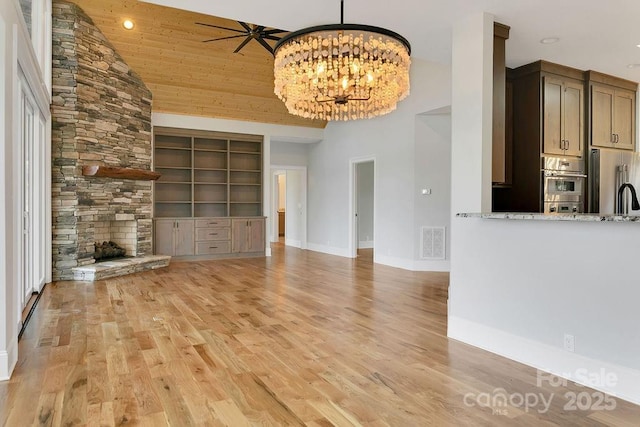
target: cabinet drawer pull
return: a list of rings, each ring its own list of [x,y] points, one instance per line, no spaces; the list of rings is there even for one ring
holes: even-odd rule
[[[219,247],[215,246],[210,246],[209,249],[216,249]]]
[[[219,234],[217,233],[209,233],[209,236],[216,236]]]

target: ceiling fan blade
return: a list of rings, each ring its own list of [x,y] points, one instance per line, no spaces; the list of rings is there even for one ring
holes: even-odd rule
[[[242,35],[238,35],[225,37],[203,40],[203,44],[205,42],[209,42],[222,40],[236,38],[241,37],[245,37],[245,35],[243,33]]]
[[[247,32],[251,32],[252,30],[252,29],[247,23],[240,21],[236,21],[245,28]]]
[[[272,54],[274,54],[273,48],[262,38],[257,38],[256,40],[262,45]]]
[[[274,34],[281,33],[285,33],[289,31],[277,29],[269,29],[271,30],[267,30],[263,31],[263,34],[269,35]]]
[[[251,39],[251,37],[247,37],[236,49],[233,53],[238,53]]]
[[[281,39],[282,37],[270,35],[266,35],[261,37],[265,39],[277,41]]]
[[[196,22],[197,25],[199,25],[211,27],[221,29],[242,33],[244,34],[246,32],[241,30],[225,27],[219,26],[211,24]]]
[[[254,26],[254,32],[258,33],[262,33],[266,27],[264,26],[256,26],[258,25]]]

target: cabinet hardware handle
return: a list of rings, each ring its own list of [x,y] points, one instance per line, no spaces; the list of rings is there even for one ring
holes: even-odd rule
[[[565,146],[565,150],[568,150],[570,146],[570,142],[569,140],[565,140],[566,145]]]
[[[619,134],[615,134],[616,138],[616,143],[619,143]]]
[[[209,233],[210,236],[214,236],[218,235],[218,233]]]
[[[215,246],[210,246],[209,249],[216,249],[219,247]]]

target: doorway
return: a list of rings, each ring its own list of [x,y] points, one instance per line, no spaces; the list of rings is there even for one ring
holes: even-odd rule
[[[350,191],[351,195],[350,212],[350,250],[351,256],[355,258],[359,256],[373,259],[375,243],[374,235],[375,225],[375,158],[351,159],[350,177]]]
[[[307,172],[306,167],[298,166],[272,166],[272,213],[271,242],[281,242],[288,246],[306,249],[307,240]]]
[[[19,278],[19,285],[18,302],[21,309],[26,308],[33,295],[41,290],[45,281],[45,246],[44,233],[47,213],[45,209],[45,195],[44,150],[46,135],[46,120],[38,108],[34,95],[30,89],[25,77],[20,68],[19,73],[19,80],[20,106],[19,110],[20,122],[20,192],[21,226],[20,251],[19,256],[21,268]]]

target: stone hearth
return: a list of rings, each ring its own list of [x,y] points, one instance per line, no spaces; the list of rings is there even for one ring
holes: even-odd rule
[[[73,280],[84,281],[96,281],[119,276],[150,270],[168,266],[172,257],[163,255],[150,255],[144,256],[105,261],[95,264],[78,267],[73,268]]]

